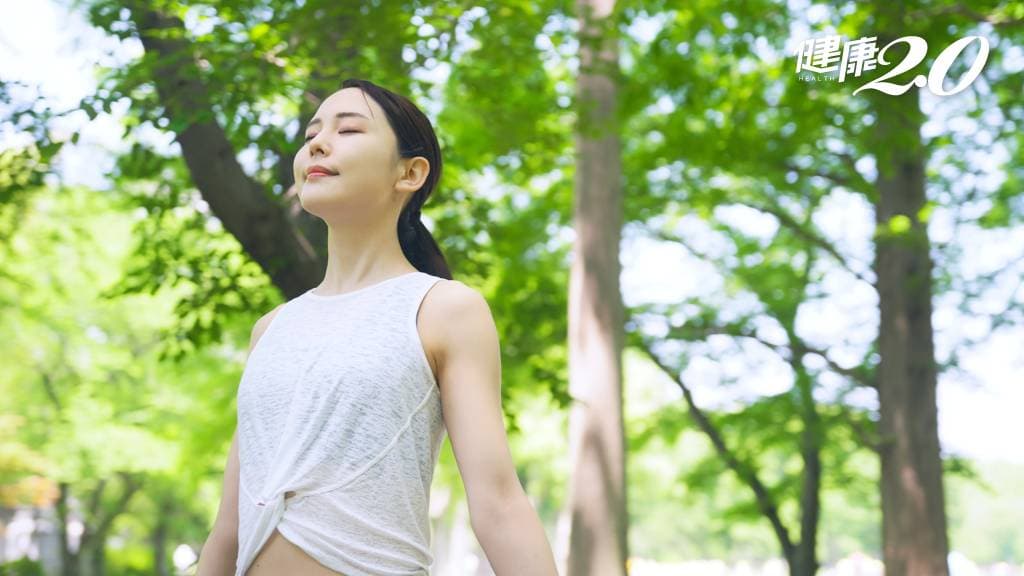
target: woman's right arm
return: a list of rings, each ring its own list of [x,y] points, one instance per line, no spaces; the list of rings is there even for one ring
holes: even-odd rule
[[[238,548],[238,519],[239,463],[236,431],[233,436],[225,468],[221,501],[213,527],[200,553],[196,576],[231,576],[235,573]],[[283,303],[260,318],[255,324],[251,333],[249,352],[250,353]]]

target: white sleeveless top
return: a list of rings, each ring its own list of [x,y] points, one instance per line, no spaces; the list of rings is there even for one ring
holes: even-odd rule
[[[237,576],[242,576],[275,529],[322,565],[347,576],[428,576],[433,560],[428,512],[431,482],[445,432],[441,411],[440,393],[416,328],[416,317],[425,293],[441,278],[417,270],[348,293],[326,296],[307,292],[287,302],[278,311],[248,357],[237,392],[239,462],[240,466]]]

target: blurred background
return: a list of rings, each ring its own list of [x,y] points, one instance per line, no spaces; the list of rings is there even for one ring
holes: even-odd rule
[[[424,2],[4,0],[0,3],[0,537],[0,574],[95,575],[190,574],[216,514],[250,330],[258,317],[322,280],[325,226],[299,207],[290,169],[307,121],[345,77],[363,77],[413,98],[435,123],[444,154],[444,177],[422,213],[458,279],[487,296],[501,337],[503,409],[520,480],[545,525],[562,574],[701,575],[766,574],[922,574],[1024,574],[1024,166],[1022,162],[1024,2],[841,2],[706,0],[698,2]],[[462,483],[447,439],[434,478],[430,512],[436,576],[494,574],[469,525]],[[897,41],[875,66],[835,76],[856,58],[853,40],[869,38],[878,50],[907,35],[927,42],[920,63],[891,76],[912,45]],[[613,504],[608,512],[587,502],[578,485],[596,486]],[[619,553],[594,548],[597,532],[623,544]],[[883,77],[896,88],[856,90]],[[599,398],[602,412],[573,400]],[[595,475],[594,454],[611,466]]]

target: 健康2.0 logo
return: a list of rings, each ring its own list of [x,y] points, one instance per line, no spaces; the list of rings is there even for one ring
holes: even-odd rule
[[[888,65],[892,63],[884,59],[886,52],[896,44],[905,43],[909,45],[909,49],[903,60],[882,76],[859,87],[852,94],[871,89],[891,95],[900,95],[909,90],[911,86],[926,87],[937,96],[949,96],[961,92],[977,78],[988,59],[989,45],[987,39],[981,36],[967,36],[952,43],[938,55],[927,74],[918,74],[912,81],[905,84],[886,82],[889,78],[897,76],[914,68],[926,57],[928,46],[926,40],[918,36],[906,36],[895,39],[879,51],[876,43],[877,37],[864,37],[844,43],[839,34],[805,40],[801,43],[797,55],[796,73],[807,72],[827,75],[822,79],[804,74],[801,79],[810,81],[823,80],[837,80],[842,83],[848,76],[859,77],[865,71],[876,69],[876,65]],[[975,41],[979,43],[978,51],[970,68],[950,90],[944,90],[943,83],[953,62],[970,43]]]

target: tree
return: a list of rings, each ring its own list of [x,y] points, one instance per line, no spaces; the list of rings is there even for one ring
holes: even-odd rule
[[[618,81],[618,53],[613,0],[582,0],[577,2],[580,54],[577,87],[577,160],[574,208],[576,236],[569,288],[569,385],[573,401],[570,414],[570,465],[572,472],[568,506],[571,517],[568,575],[624,575],[628,556],[625,453],[622,401],[623,312],[619,287],[619,241],[622,222],[622,196],[616,85]]]
[[[745,481],[774,530],[793,574],[815,572],[816,476],[823,472],[820,449],[836,430],[822,414],[842,416],[866,447],[884,452],[896,443],[917,454],[916,461],[902,460],[922,486],[913,536],[906,530],[886,530],[887,562],[896,575],[906,568],[893,552],[928,548],[919,565],[939,569],[924,557],[944,558],[941,489],[942,468],[934,426],[935,360],[926,302],[932,295],[927,236],[920,222],[939,206],[959,214],[961,203],[980,199],[982,192],[965,190],[947,171],[927,172],[934,189],[952,191],[924,204],[924,150],[949,148],[945,154],[955,159],[973,146],[944,134],[922,142],[920,110],[915,114],[904,100],[885,95],[852,97],[849,83],[798,84],[789,55],[780,50],[790,31],[784,12],[770,3],[754,6],[722,1],[706,14],[661,4],[645,5],[641,15],[661,25],[654,37],[632,50],[628,107],[636,114],[627,151],[627,219],[642,222],[652,238],[677,242],[706,262],[714,256],[691,248],[687,231],[706,219],[711,230],[723,232],[726,249],[721,260],[726,289],[742,287],[753,293],[767,320],[755,312],[716,311],[703,299],[690,299],[673,306],[643,306],[631,311],[631,331],[656,319],[663,328],[660,338],[630,339],[643,350],[662,343],[665,352],[651,356],[684,390],[692,420],[707,433],[730,468]],[[700,414],[680,376],[692,351],[678,342],[699,342],[713,333],[754,341],[781,354],[794,373],[793,402],[775,404],[800,415],[801,492],[800,541],[788,537],[774,509],[780,496],[796,498],[795,484],[772,486],[759,479],[754,464],[760,447],[739,449],[758,437],[736,435],[732,445],[716,424],[743,420],[761,400],[739,410],[728,420]],[[836,263],[848,282],[872,284],[878,296],[883,320],[875,341],[865,343],[859,364],[837,363],[828,352],[833,343],[815,346],[796,331],[797,309],[823,294],[815,285],[826,275],[825,263]],[[894,27],[887,7],[836,2],[815,33],[823,36],[831,25],[848,38],[918,34],[941,46],[983,19],[1009,31],[1014,30],[1014,10],[993,5],[977,9],[891,5],[903,19]],[[874,238],[882,267],[859,261],[815,222],[815,210],[833,195],[856,194],[884,220]],[[1020,108],[1004,98],[1020,83],[1019,74],[993,74],[993,97],[1008,118],[1019,117]],[[844,404],[848,395],[856,390],[879,392],[878,426]],[[1016,196],[1005,188],[989,196],[994,207],[980,222],[1013,222]],[[775,232],[754,237],[729,222],[727,208],[772,222]],[[957,282],[950,243],[939,252],[947,258],[939,275],[944,289]],[[902,348],[894,348],[892,323],[909,326],[911,317],[920,324]],[[903,498],[886,497],[886,515],[893,517],[913,501],[906,493]],[[828,374],[846,381],[841,390],[825,390],[815,381]],[[883,465],[883,486],[895,481],[893,465]],[[998,127],[992,133],[1009,146],[1017,143]],[[815,407],[815,389],[835,406]],[[886,429],[894,420],[901,422],[898,441]],[[957,63],[948,76],[956,79],[970,63]],[[879,175],[870,174],[868,160],[877,164]],[[824,366],[809,371],[805,359]],[[924,398],[909,406],[899,398]],[[765,325],[779,336],[763,337]],[[955,355],[941,367],[956,367]],[[1009,164],[1011,179],[1020,170]]]
[[[879,300],[879,362],[877,368],[883,523],[884,560],[888,574],[917,576],[947,574],[949,547],[941,450],[938,437],[937,392],[938,365],[934,350],[933,301],[936,296],[936,275],[927,225],[937,200],[928,198],[928,158],[950,143],[943,138],[928,141],[921,135],[925,117],[918,100],[924,89],[911,85],[903,94],[868,93],[868,109],[878,128],[866,133],[865,143],[878,159],[874,195],[876,221],[874,269]],[[933,8],[929,3],[895,4],[875,2],[859,33],[877,35],[881,47],[909,34],[925,38],[932,45],[945,48],[964,35],[978,32],[977,24],[992,19],[1001,26],[1009,25],[995,4],[960,10],[953,6]],[[998,77],[990,66],[993,85],[1020,84],[1020,74]],[[971,62],[960,62],[946,75],[950,80],[962,78]],[[1008,198],[1005,189],[993,195],[997,207],[1006,211]],[[1003,104],[1006,116],[1019,116],[1021,107]],[[937,65],[934,57],[924,60],[928,70]],[[1016,25],[1024,23],[1019,13]],[[958,182],[953,189],[966,187]],[[981,35],[988,44],[989,34]]]
[[[2,308],[0,332],[10,345],[3,348],[4,376],[0,414],[19,416],[5,448],[3,491],[6,505],[54,506],[63,574],[100,575],[111,569],[106,544],[129,521],[141,532],[162,521],[167,537],[177,537],[204,512],[194,496],[206,475],[210,444],[200,441],[211,427],[219,428],[228,420],[216,400],[225,371],[223,359],[211,354],[193,357],[194,371],[188,378],[170,376],[171,367],[157,365],[155,350],[160,339],[152,322],[162,311],[151,303],[105,300],[99,295],[119,274],[116,247],[124,246],[127,214],[114,209],[111,197],[81,188],[42,187],[22,192],[32,200],[22,205],[21,225],[5,248],[5,279],[0,282],[0,298],[18,304]],[[150,501],[170,502],[174,513],[134,517]],[[81,534],[69,534],[74,520],[80,521]]]

